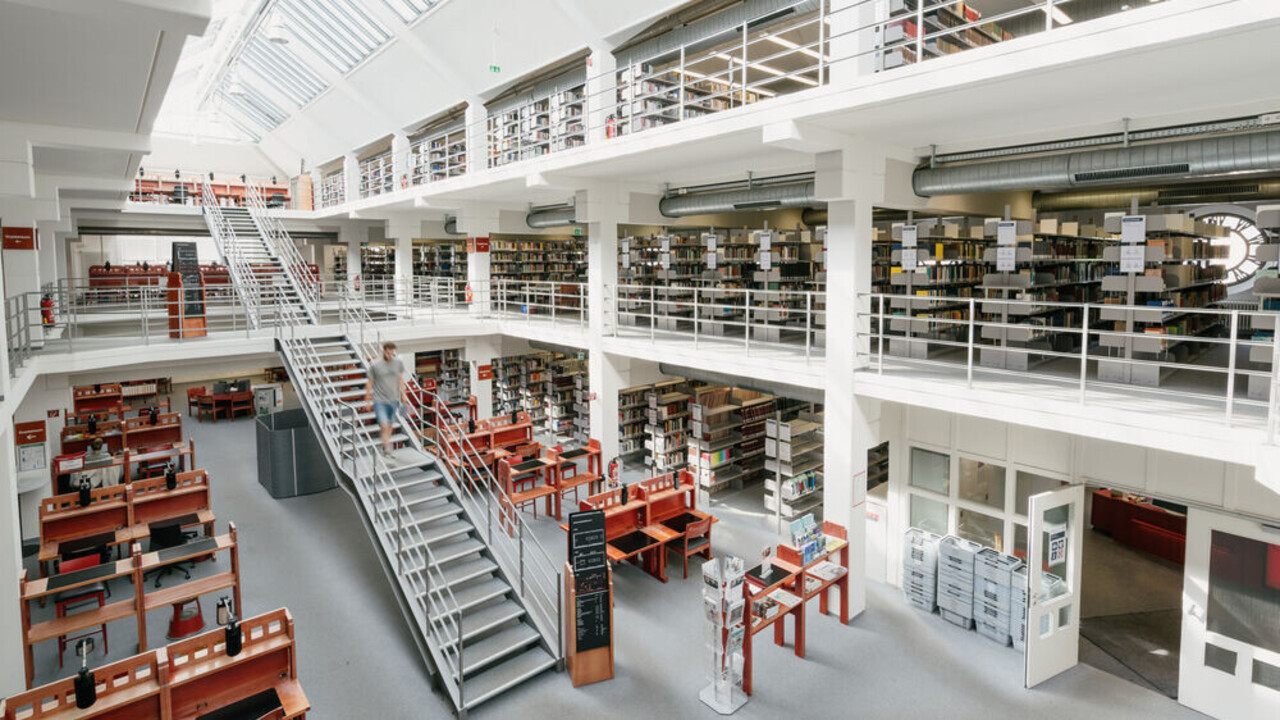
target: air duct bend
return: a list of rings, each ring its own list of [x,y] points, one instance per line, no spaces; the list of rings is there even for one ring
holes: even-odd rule
[[[705,214],[780,208],[804,208],[815,204],[815,183],[811,182],[746,188],[735,190],[665,197],[659,203],[659,211],[664,216],[674,218]]]
[[[1272,173],[1280,170],[1280,130],[1145,145],[1137,147],[1087,151],[966,165],[916,169],[913,175],[913,189],[917,195],[927,197],[942,195],[1029,190],[1054,190],[1191,180],[1227,174]]]
[[[566,207],[532,211],[526,215],[526,224],[533,229],[540,229],[571,226],[576,224],[576,207]]]

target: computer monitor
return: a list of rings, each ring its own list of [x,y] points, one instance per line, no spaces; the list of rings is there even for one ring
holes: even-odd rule
[[[250,381],[246,379],[237,381],[233,384],[233,392],[246,392],[250,390]]]
[[[213,389],[212,393],[216,395],[222,395],[230,392],[229,383],[222,381],[213,382]]]

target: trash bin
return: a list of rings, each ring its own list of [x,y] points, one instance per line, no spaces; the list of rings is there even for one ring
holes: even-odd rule
[[[309,421],[303,409],[293,409],[260,416],[256,420],[259,483],[275,498],[285,498],[325,491],[336,487],[337,481],[326,459],[319,440],[309,425]]]

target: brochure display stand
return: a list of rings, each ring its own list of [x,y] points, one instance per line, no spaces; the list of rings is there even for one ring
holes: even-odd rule
[[[703,595],[705,613],[708,620],[708,646],[711,650],[711,682],[699,694],[700,700],[721,714],[731,714],[743,706],[749,698],[740,687],[744,661],[742,650],[746,628],[744,622],[745,599],[743,591],[744,565],[742,559],[729,555],[704,563],[702,570],[704,584]]]

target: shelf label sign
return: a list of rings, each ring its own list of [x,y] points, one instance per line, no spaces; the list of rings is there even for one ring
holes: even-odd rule
[[[621,256],[621,267],[624,269],[630,269],[630,252],[624,252]]]
[[[661,266],[664,270],[666,269],[670,269],[671,265],[671,256],[669,252],[664,252],[661,257]]]
[[[760,266],[762,270],[770,270],[772,267],[772,252],[768,250],[760,251]]]
[[[670,252],[671,248],[671,237],[661,237],[661,248],[662,252],[666,253]]]
[[[620,248],[623,253],[629,253],[630,249],[630,238],[622,238],[620,241]]]
[[[1140,273],[1144,271],[1145,263],[1145,253],[1146,247],[1143,245],[1127,245],[1120,248],[1120,271],[1123,273]]]
[[[772,238],[772,231],[766,231],[759,232],[758,237],[760,249],[766,251],[771,250]]]
[[[997,226],[997,242],[999,246],[1017,245],[1017,221],[1000,221]]]
[[[707,250],[715,252],[717,248],[717,235],[713,233],[707,233],[703,236]]]
[[[1125,243],[1143,243],[1146,239],[1146,216],[1135,215],[1133,216],[1123,216],[1121,219],[1121,240]]]
[[[708,269],[717,269],[717,260],[718,254],[713,251],[706,253],[706,265]]]
[[[917,250],[914,248],[904,248],[901,252],[901,266],[904,271],[915,271],[917,267]]]
[[[1012,272],[1016,270],[1016,255],[1018,247],[1014,246],[998,247],[996,250],[998,272]]]
[[[477,379],[482,381],[492,379],[493,375],[492,366],[491,364],[477,365]]]
[[[904,225],[901,232],[902,244],[902,248],[916,248],[918,243],[918,229],[916,225]]]

